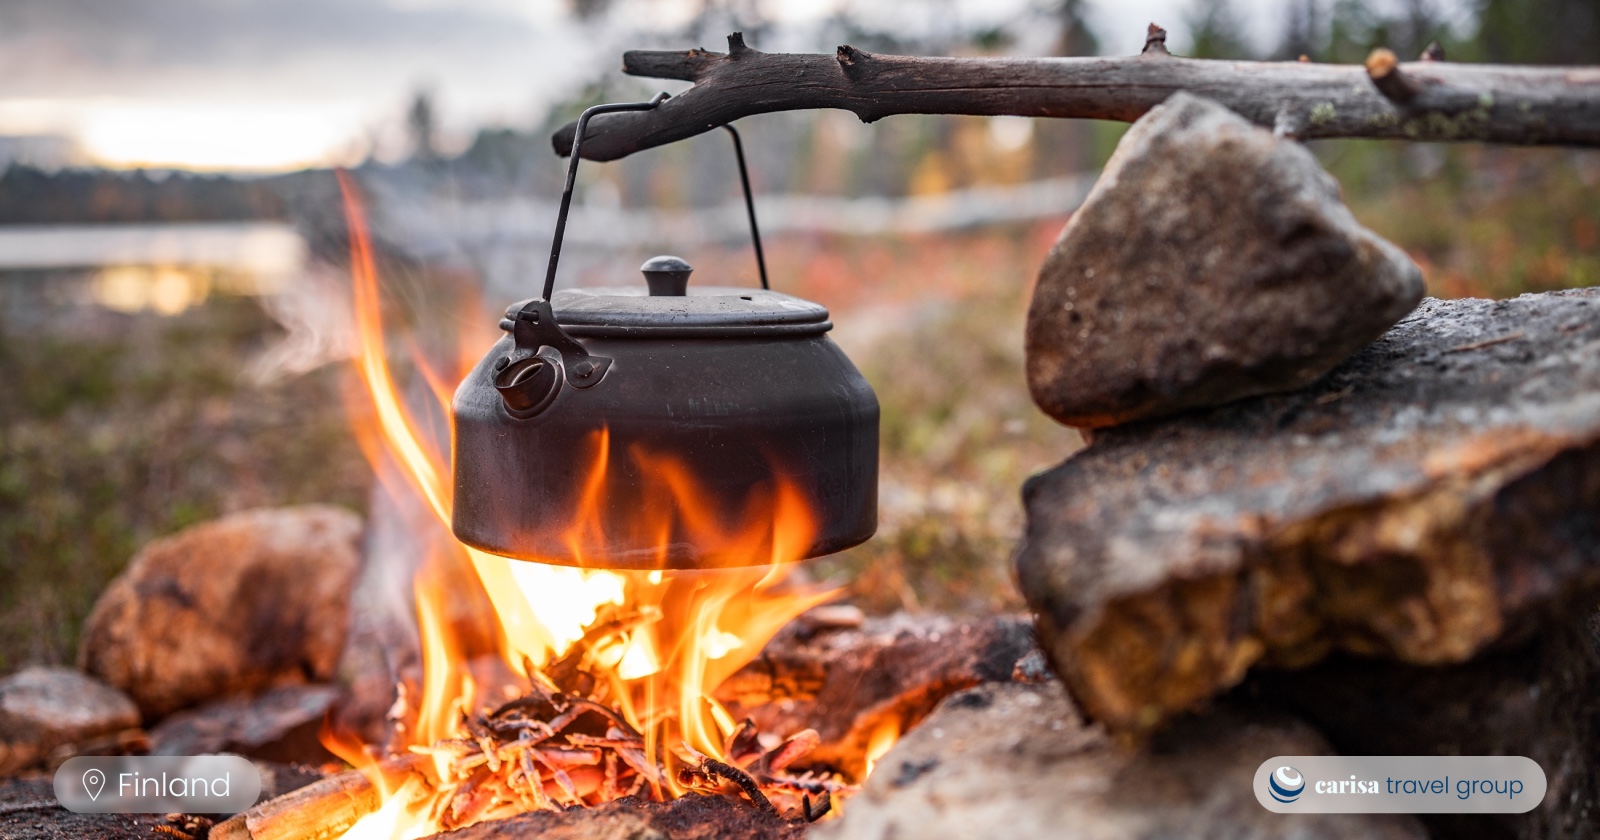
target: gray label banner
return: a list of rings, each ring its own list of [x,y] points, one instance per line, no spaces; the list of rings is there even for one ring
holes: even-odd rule
[[[1548,784],[1539,764],[1522,756],[1278,756],[1261,763],[1254,776],[1254,791],[1262,806],[1277,813],[1521,813],[1534,809],[1543,799]]]
[[[54,792],[62,806],[77,813],[158,813],[233,814],[250,808],[261,795],[261,774],[248,759],[229,755],[197,756],[81,756],[66,761],[54,775]]]

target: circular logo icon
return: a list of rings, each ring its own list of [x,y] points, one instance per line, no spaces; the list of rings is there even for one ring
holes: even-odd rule
[[[1287,766],[1280,766],[1269,777],[1269,789],[1272,796],[1275,800],[1284,803],[1291,803],[1297,800],[1304,790],[1305,785],[1303,776],[1294,768]]]

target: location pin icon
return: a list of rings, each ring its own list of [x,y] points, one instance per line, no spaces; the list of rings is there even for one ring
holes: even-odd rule
[[[92,801],[96,801],[105,783],[105,776],[102,771],[96,768],[92,768],[84,773],[83,777],[83,781],[85,789]]]

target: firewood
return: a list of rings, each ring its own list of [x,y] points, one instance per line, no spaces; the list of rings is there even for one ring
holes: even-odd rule
[[[778,111],[825,108],[847,110],[869,123],[897,113],[954,114],[1096,119],[1132,122],[1179,90],[1216,100],[1255,123],[1301,139],[1346,137],[1592,147],[1600,144],[1600,69],[1455,64],[1427,55],[1422,61],[1401,63],[1387,50],[1376,51],[1365,66],[1180,58],[1165,50],[1165,31],[1152,24],[1143,54],[1130,57],[1019,58],[923,57],[873,54],[845,45],[835,55],[766,53],[747,47],[740,32],[728,36],[729,51],[629,51],[623,55],[623,71],[634,76],[692,81],[696,86],[649,111],[599,115],[591,121],[581,149],[584,158],[605,162],[700,134],[747,116]],[[551,138],[557,154],[569,154],[575,123],[559,129]]]
[[[359,820],[379,807],[381,796],[362,771],[350,770],[333,775],[321,781],[260,804],[215,826],[209,834],[210,840],[330,840],[341,835]],[[427,755],[412,754],[389,759],[380,764],[379,771],[396,788],[413,773],[425,773],[432,762]]]
[[[787,738],[764,752],[754,723],[734,735],[740,748],[727,750],[733,764],[695,754],[685,784],[706,792],[740,794],[775,825],[818,818],[838,799],[854,793],[862,759],[839,760],[864,748],[866,734],[891,717],[903,729],[952,691],[984,680],[1007,679],[1019,657],[1032,648],[1031,633],[1020,617],[972,623],[902,617],[869,621],[853,631],[800,626],[770,643],[761,664],[754,666],[732,693],[749,703],[801,698],[794,712],[831,705],[827,731],[837,733],[831,744],[812,729],[793,726],[796,716],[763,714]],[[561,695],[536,682],[530,694],[463,718],[465,733],[381,765],[394,790],[413,772],[424,772],[436,793],[433,816],[446,830],[533,812],[563,813],[566,806],[583,804],[596,813],[620,797],[654,800],[665,783],[661,766],[645,759],[645,738],[602,699]],[[352,770],[274,799],[215,827],[210,837],[231,840],[320,840],[336,836],[382,803],[364,775]],[[794,672],[818,670],[817,679],[793,679]],[[435,766],[445,768],[446,778],[433,778]]]
[[[1018,661],[1035,648],[1031,621],[1018,615],[956,622],[950,618],[897,616],[867,620],[860,628],[807,635],[798,627],[775,636],[760,656],[724,682],[714,695],[738,718],[748,716],[761,731],[799,738],[804,729],[817,741],[806,751],[812,763],[832,766],[855,778],[864,770],[865,752],[873,734],[889,726],[905,732],[951,693],[982,682],[1009,681]]]

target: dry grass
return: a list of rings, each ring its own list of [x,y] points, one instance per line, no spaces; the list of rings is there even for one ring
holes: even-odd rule
[[[1431,296],[1509,298],[1522,293],[1600,284],[1600,152],[1590,150],[1526,149],[1461,146],[1416,146],[1344,142],[1323,148],[1324,159],[1341,180],[1354,213],[1365,224],[1404,247],[1423,268]]]
[[[363,508],[369,473],[345,426],[337,397],[340,372],[331,370],[264,388],[249,384],[238,372],[279,331],[252,300],[218,298],[176,317],[127,316],[71,306],[55,314],[71,316],[49,324],[0,318],[0,377],[9,391],[0,402],[0,674],[32,662],[72,661],[79,625],[102,588],[147,540],[228,511],[264,505],[325,501]],[[23,291],[10,284],[0,294]]]

